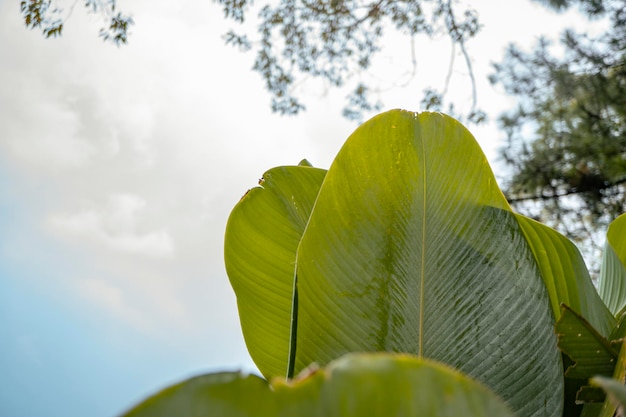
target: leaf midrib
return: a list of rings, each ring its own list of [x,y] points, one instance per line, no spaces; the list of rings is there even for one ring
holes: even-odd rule
[[[422,137],[421,141],[422,149],[422,167],[423,189],[422,222],[422,238],[421,253],[420,288],[419,326],[418,333],[418,356],[423,357],[423,328],[424,315],[425,281],[425,268],[426,246],[426,172],[425,142]]]

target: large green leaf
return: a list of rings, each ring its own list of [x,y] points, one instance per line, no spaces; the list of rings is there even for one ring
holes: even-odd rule
[[[553,329],[554,320],[547,292],[536,261],[517,220],[498,187],[486,159],[470,133],[459,122],[440,114],[393,111],[375,117],[355,131],[338,154],[326,176],[300,244],[297,256],[297,286],[299,297],[296,369],[302,369],[312,362],[326,363],[348,352],[359,351],[399,351],[432,358],[449,364],[485,383],[501,396],[522,416],[556,416],[561,414],[563,396],[562,366]]]
[[[561,313],[561,304],[564,304],[585,318],[602,336],[607,337],[615,325],[615,319],[600,297],[591,279],[580,252],[572,242],[554,230],[538,222],[516,213],[517,219],[532,251],[549,294],[552,308],[554,315],[558,319]]]
[[[353,354],[334,362],[326,368],[309,373],[291,382],[274,379],[271,386],[261,378],[233,372],[206,375],[190,379],[159,392],[131,410],[123,417],[294,417],[459,417],[515,417],[502,400],[482,385],[464,375],[443,365],[405,355],[373,354]]]
[[[497,186],[486,159],[469,133],[458,122],[442,115],[392,111],[369,121],[352,135],[334,162],[309,226],[307,221],[326,171],[297,167],[276,168],[267,172],[263,188],[250,191],[234,209],[228,223],[225,246],[227,270],[237,296],[244,335],[254,361],[265,376],[284,376],[292,315],[305,314],[298,323],[298,351],[296,367],[299,371],[313,361],[324,364],[346,352],[357,350],[389,350],[413,352],[443,360],[506,392],[502,394],[518,408],[533,409],[525,399],[532,397],[537,408],[542,402],[532,378],[556,378],[558,366],[549,310],[558,318],[560,303],[567,303],[606,336],[615,320],[598,297],[577,248],[557,232],[522,216],[513,214]],[[299,240],[308,226],[297,261],[302,308],[292,311],[293,279]],[[517,349],[535,352],[533,357],[517,354]],[[511,371],[521,382],[509,386]],[[293,204],[303,207],[294,214]]]
[[[286,375],[290,333],[294,272],[296,250],[326,171],[305,166],[291,166],[271,169],[264,174],[259,187],[249,190],[232,211],[227,224],[225,236],[225,265],[232,286],[236,294],[242,330],[249,351],[258,368],[267,377]]]
[[[616,314],[626,306],[626,214],[622,214],[610,224],[607,233],[607,239],[604,250],[598,288],[600,295],[613,314]]]

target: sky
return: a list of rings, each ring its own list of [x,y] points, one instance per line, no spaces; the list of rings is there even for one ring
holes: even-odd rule
[[[257,372],[245,348],[238,321],[236,303],[223,266],[223,235],[229,212],[243,194],[272,166],[296,164],[303,158],[325,169],[356,125],[340,116],[347,90],[333,90],[311,79],[297,88],[309,110],[298,117],[282,117],[269,112],[270,98],[259,75],[251,71],[253,56],[224,45],[221,35],[233,25],[223,20],[220,7],[210,0],[119,0],[119,9],[131,13],[135,20],[128,46],[116,48],[97,37],[100,21],[77,6],[59,39],[44,39],[40,33],[24,29],[17,0],[0,0],[0,179],[0,417],[109,417],[119,415],[144,397],[169,384],[203,372],[240,369]],[[486,81],[493,62],[500,60],[509,41],[530,48],[542,33],[554,38],[567,25],[584,31],[587,23],[574,11],[557,15],[528,0],[510,0],[506,2],[478,2],[477,7],[484,29],[468,45],[478,83],[478,105],[489,113],[491,123],[471,129],[493,165],[498,166],[496,150],[504,137],[495,123],[498,114],[513,105],[512,99]],[[448,39],[443,35],[434,40],[416,39],[417,74],[410,78],[411,43],[393,32],[387,36],[370,75],[378,84],[385,109],[401,107],[418,112],[422,89],[430,86],[442,89],[452,50]],[[449,96],[461,109],[469,105],[470,91],[468,73],[457,50]]]

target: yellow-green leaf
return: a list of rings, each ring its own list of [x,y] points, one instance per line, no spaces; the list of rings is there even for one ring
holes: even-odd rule
[[[225,236],[225,265],[232,286],[236,294],[242,330],[250,355],[261,372],[267,377],[286,375],[288,357],[296,250],[307,222],[320,186],[327,171],[309,167],[301,162],[300,166],[279,167],[269,170],[264,174],[259,186],[248,191],[232,211],[227,224]]]
[[[123,417],[297,417],[483,417],[514,417],[513,413],[503,401],[481,384],[458,372],[440,364],[406,355],[372,354],[352,354],[330,364],[327,368],[307,373],[292,382],[274,379],[271,384],[255,376],[249,376],[234,372],[230,373],[211,374],[193,378],[168,388],[151,397],[128,412]]]

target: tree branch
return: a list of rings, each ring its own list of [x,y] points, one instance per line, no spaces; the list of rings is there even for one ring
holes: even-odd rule
[[[509,203],[514,203],[526,201],[547,200],[556,200],[562,197],[570,195],[586,193],[597,191],[606,190],[617,186],[621,184],[626,183],[626,177],[624,177],[612,182],[607,183],[603,186],[596,189],[598,190],[581,189],[574,187],[560,193],[554,192],[551,194],[545,195],[547,194],[534,195],[519,197],[506,197]]]

